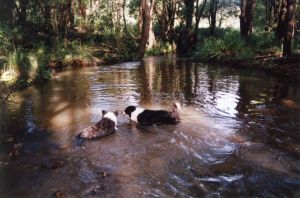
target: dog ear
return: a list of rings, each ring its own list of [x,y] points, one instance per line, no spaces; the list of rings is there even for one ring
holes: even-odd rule
[[[173,106],[173,108],[178,109],[177,105],[174,101]]]
[[[104,116],[107,112],[108,111],[102,110],[102,115]]]
[[[118,115],[118,111],[115,111],[114,113],[117,117]]]

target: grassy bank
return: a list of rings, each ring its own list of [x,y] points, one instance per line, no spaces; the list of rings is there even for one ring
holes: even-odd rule
[[[116,35],[115,33],[108,31],[101,32],[101,34],[94,34],[82,32],[70,32],[68,38],[62,39],[56,38],[49,41],[44,41],[49,39],[47,34],[45,38],[36,36],[31,39],[29,34],[17,29],[14,30],[7,27],[1,26],[0,31],[0,98],[6,98],[9,93],[17,89],[24,88],[30,85],[35,84],[42,83],[51,79],[53,73],[67,68],[78,67],[93,66],[103,64],[108,64],[127,61],[136,59],[135,51],[136,45],[132,38],[129,38],[125,35]]]
[[[243,39],[238,31],[229,29],[219,29],[214,37],[208,37],[208,29],[202,29],[199,35],[199,43],[194,51],[192,56],[196,61],[203,62],[215,62],[242,68],[243,67],[252,67],[265,70],[276,73],[297,78],[300,76],[300,59],[299,54],[294,54],[294,56],[287,59],[282,58],[280,42],[279,42],[274,34],[265,32],[259,33],[254,32],[250,39]],[[294,43],[295,49],[298,45]]]
[[[273,55],[277,54],[281,51],[279,42],[275,38],[274,34],[260,33],[254,33],[252,37],[247,40],[241,37],[240,33],[236,30],[226,29],[228,30],[220,29],[217,33],[215,37],[205,36],[207,30],[203,29],[200,35],[200,41],[193,55],[196,60],[203,61],[215,61],[224,62],[235,61],[250,60],[254,58],[258,55],[263,54]]]

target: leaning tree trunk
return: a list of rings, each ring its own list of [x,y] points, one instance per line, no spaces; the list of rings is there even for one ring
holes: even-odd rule
[[[141,21],[140,22],[142,23],[140,29],[141,27],[141,31],[140,36],[141,34],[138,50],[138,54],[140,58],[143,58],[144,56],[151,29],[152,17],[153,9],[155,1],[156,0],[142,0],[140,6],[140,17]]]
[[[292,54],[292,39],[294,34],[294,30],[295,20],[294,22],[295,16],[295,0],[282,0],[281,8],[280,8],[278,24],[277,29],[277,34],[279,38],[283,40],[283,57],[290,57]]]
[[[257,0],[241,0],[241,7],[240,24],[240,33],[244,38],[248,38],[250,37],[252,33],[253,19],[253,13],[256,1]]]

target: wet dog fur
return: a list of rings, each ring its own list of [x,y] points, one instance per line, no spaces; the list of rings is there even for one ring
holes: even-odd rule
[[[99,138],[113,134],[115,131],[117,123],[117,118],[118,112],[110,112],[102,111],[102,119],[93,126],[88,127],[82,130],[77,136],[79,138],[83,139],[87,139],[91,140],[92,139]]]
[[[132,121],[134,121],[143,125],[151,125],[155,124],[159,125],[168,124],[172,124],[174,125],[180,122],[179,109],[180,111],[180,104],[178,103],[174,103],[169,111],[165,110],[153,110],[145,109],[134,106],[128,106],[124,111],[124,113],[128,115]]]

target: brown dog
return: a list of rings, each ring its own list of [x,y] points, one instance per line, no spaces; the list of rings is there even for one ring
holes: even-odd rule
[[[110,112],[102,111],[103,116],[102,119],[93,126],[91,126],[82,130],[77,136],[80,138],[85,139],[92,139],[99,138],[115,133],[115,131],[117,123],[117,117],[118,113],[116,112]]]

